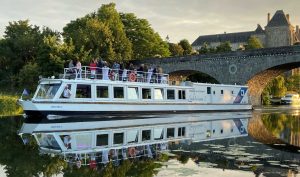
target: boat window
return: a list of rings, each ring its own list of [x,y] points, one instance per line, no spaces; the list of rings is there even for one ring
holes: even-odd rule
[[[76,142],[76,148],[79,149],[88,149],[92,147],[92,134],[90,133],[86,133],[88,134],[79,134],[75,136]]]
[[[76,98],[91,98],[91,85],[78,84],[76,90]]]
[[[60,97],[61,98],[70,98],[72,94],[71,91],[71,84],[66,84],[68,85],[65,85],[64,89]]]
[[[114,133],[113,145],[114,144],[123,144],[124,140],[124,133],[123,132],[121,133]]]
[[[215,91],[213,91],[213,94],[215,94]]]
[[[211,137],[211,130],[207,130],[206,135],[207,138]]]
[[[155,128],[154,131],[154,140],[159,140],[163,139],[164,135],[164,131],[163,130],[165,129],[161,128]]]
[[[186,99],[185,90],[178,90],[178,99]]]
[[[67,149],[71,149],[71,136],[69,135],[61,135],[60,137],[64,144]]]
[[[128,93],[128,99],[138,99],[139,98],[138,87],[128,87],[127,91]]]
[[[223,134],[223,129],[222,130],[221,128],[220,133]]]
[[[107,134],[98,134],[96,137],[96,146],[108,146],[108,139],[109,135]]]
[[[97,98],[109,98],[108,86],[97,86],[96,88]]]
[[[185,127],[179,127],[178,130],[178,137],[186,136],[185,135]]]
[[[142,141],[146,141],[151,140],[151,130],[143,130],[142,133]]]
[[[159,100],[163,100],[164,98],[164,90],[161,88],[155,88],[154,91],[154,99]]]
[[[175,128],[167,128],[167,138],[174,138],[175,136]]]
[[[61,83],[55,83],[53,84],[41,84],[36,96],[36,99],[50,99],[54,98],[54,97],[61,85]]]
[[[169,90],[168,88],[167,93],[167,99],[175,99],[175,90]]]
[[[51,149],[59,150],[61,149],[54,136],[50,134],[37,134],[37,136],[36,136],[40,145],[40,147]]]
[[[225,91],[221,90],[221,94],[225,93],[223,92]]]
[[[114,87],[114,98],[124,98],[124,88],[122,87]]]
[[[211,94],[211,87],[207,87],[207,94]]]
[[[138,135],[138,130],[129,130],[127,133],[127,143],[137,143],[138,141],[138,137],[139,133]]]
[[[142,99],[151,99],[151,89],[149,88],[142,88]]]
[[[232,94],[234,94],[234,91],[231,91]]]

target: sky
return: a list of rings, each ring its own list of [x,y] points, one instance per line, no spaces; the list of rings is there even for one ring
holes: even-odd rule
[[[5,29],[9,22],[28,19],[32,25],[42,26],[46,26],[58,31],[62,31],[63,27],[72,20],[82,17],[87,14],[96,11],[103,4],[107,4],[111,2],[116,3],[116,7],[119,12],[129,13],[133,13],[139,18],[143,18],[148,20],[154,30],[164,39],[169,36],[170,41],[176,43],[183,39],[187,39],[191,44],[200,35],[207,35],[212,34],[238,32],[255,30],[257,24],[261,24],[262,27],[266,26],[267,20],[267,13],[271,13],[271,17],[277,10],[284,10],[284,12],[290,14],[290,18],[293,25],[300,25],[300,0],[0,0],[0,36],[3,36]]]

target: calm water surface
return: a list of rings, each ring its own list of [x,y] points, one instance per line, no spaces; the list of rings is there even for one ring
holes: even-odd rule
[[[300,166],[300,109],[296,108],[280,107],[271,107],[269,108],[253,111],[251,117],[248,121],[247,136],[235,138],[220,139],[211,141],[183,144],[174,143],[169,146],[169,152],[157,158],[147,158],[123,161],[118,166],[109,164],[104,167],[100,167],[96,170],[93,170],[88,167],[77,168],[68,164],[62,159],[58,157],[39,153],[39,149],[35,144],[23,145],[22,141],[18,135],[18,131],[21,127],[23,123],[23,117],[2,117],[0,125],[0,176],[20,177],[45,176],[63,176],[67,177],[80,176],[160,176],[204,176],[213,177],[220,176],[227,177],[244,176],[242,177],[253,176],[280,177],[299,176]],[[189,116],[184,114],[180,114],[180,116]],[[230,114],[234,115],[234,113],[225,113]]]

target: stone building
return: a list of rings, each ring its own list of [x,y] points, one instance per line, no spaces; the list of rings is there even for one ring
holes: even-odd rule
[[[252,31],[233,33],[228,33],[211,35],[199,36],[192,44],[193,49],[198,50],[206,43],[207,43],[209,47],[215,47],[219,45],[223,42],[229,41],[233,50],[243,49],[248,40],[252,36],[257,37],[261,42],[265,48],[270,47],[288,46],[293,45],[297,42],[299,42],[300,36],[299,26],[294,27],[291,23],[289,14],[285,14],[282,10],[278,10],[271,19],[270,17],[270,13],[268,13],[267,18],[267,24],[264,29],[258,24],[256,30]]]

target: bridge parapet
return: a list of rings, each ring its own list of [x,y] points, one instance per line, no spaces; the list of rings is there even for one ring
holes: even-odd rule
[[[268,56],[290,55],[296,54],[300,54],[300,46],[296,45],[298,46],[289,46],[270,48],[255,49],[251,50],[243,51],[234,51],[225,53],[215,54],[206,54],[192,55],[176,57],[156,58],[149,58],[141,60],[136,60],[135,62],[136,64],[141,63],[146,63],[153,64],[162,63],[177,62],[181,62],[198,60],[200,59],[204,61],[215,60],[233,59],[254,58]]]

